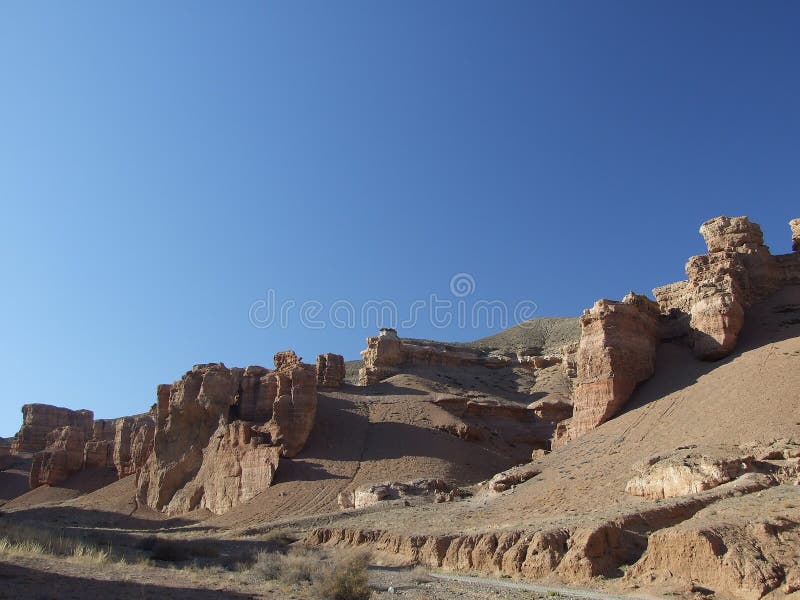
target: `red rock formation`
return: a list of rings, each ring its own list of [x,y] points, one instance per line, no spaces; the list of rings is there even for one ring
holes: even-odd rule
[[[346,372],[345,369],[344,359],[342,355],[328,353],[317,356],[317,384],[318,388],[336,389],[340,387],[344,381]]]
[[[710,253],[690,258],[686,266],[688,280],[660,287],[653,290],[662,312],[671,318],[664,321],[663,337],[679,337],[687,334],[696,355],[705,360],[715,360],[728,355],[734,348],[744,322],[744,313],[746,308],[770,295],[781,285],[787,282],[787,273],[792,267],[773,257],[763,242],[763,235],[759,226],[744,217],[723,217],[708,220],[700,229]]]
[[[67,425],[51,431],[46,438],[46,449],[34,454],[30,474],[30,487],[34,488],[43,485],[55,485],[66,480],[69,476],[83,468],[86,439],[85,430],[79,427]]]
[[[221,363],[215,363],[196,366],[170,387],[168,397],[163,386],[159,386],[157,416],[153,451],[137,476],[138,494],[140,501],[157,510],[164,509],[179,490],[192,480],[202,465],[203,449],[208,445],[211,435],[221,423],[227,422],[231,408],[236,402],[238,383],[233,373]]]
[[[258,437],[248,423],[237,421],[229,424],[221,424],[213,434],[208,445],[204,450],[202,464],[193,479],[176,493],[167,507],[167,513],[180,514],[199,508],[205,508],[216,514],[223,514],[233,507],[254,497],[268,488],[273,480],[279,461],[279,447],[263,445],[265,440]]]
[[[658,306],[644,296],[631,293],[620,302],[599,300],[591,310],[586,310],[581,318],[582,333],[577,355],[577,376],[573,404],[573,417],[562,427],[557,430],[554,446],[562,445],[594,428],[614,416],[627,401],[637,385],[651,376],[654,372],[656,348],[660,338]]]
[[[113,463],[120,478],[136,473],[144,464],[152,451],[155,431],[155,420],[153,415],[148,413],[131,417],[124,417],[116,421],[115,433],[112,457]]]
[[[400,339],[395,329],[380,329],[378,337],[367,337],[368,348],[361,352],[365,365],[359,370],[359,385],[371,385],[398,373],[403,366],[413,366],[447,368],[471,365],[478,365],[490,368],[499,368],[512,365],[514,361],[508,356],[495,354],[460,346],[424,340]]]
[[[86,410],[73,410],[42,404],[27,404],[22,407],[23,419],[23,425],[15,437],[12,446],[12,452],[35,452],[44,450],[47,445],[47,436],[54,430],[66,426],[72,426],[82,431],[87,439],[91,437],[91,433],[93,421],[93,412]]]
[[[153,448],[137,475],[138,499],[152,508],[175,514],[200,507],[221,513],[269,486],[278,463],[277,456],[292,457],[303,448],[312,430],[316,413],[316,370],[314,366],[303,364],[293,351],[278,352],[274,359],[276,371],[270,372],[261,367],[229,369],[222,364],[197,365],[171,386],[159,386]],[[131,450],[128,456],[114,456],[121,474],[135,471],[146,451],[149,433],[148,422],[123,422],[118,429],[118,438],[129,437]]]
[[[280,455],[286,457],[293,457],[304,447],[313,427],[316,415],[317,401],[316,383],[317,374],[314,366],[302,364],[292,351],[275,354],[276,371],[273,375],[276,379],[276,397],[273,404],[272,418],[262,429],[270,434],[272,445],[280,446]]]

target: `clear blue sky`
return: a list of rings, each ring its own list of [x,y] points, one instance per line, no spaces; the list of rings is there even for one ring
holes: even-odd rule
[[[0,267],[2,274],[0,357],[6,371],[0,407],[0,435],[12,435],[20,425],[19,405],[32,401],[93,409],[99,418],[145,411],[155,399],[156,384],[175,380],[196,362],[270,365],[274,351],[292,347],[308,360],[327,350],[356,359],[370,327],[309,329],[291,316],[287,327],[256,328],[249,321],[250,306],[274,289],[278,300],[321,302],[390,300],[403,308],[434,293],[448,299],[452,274],[466,272],[477,284],[466,300],[535,301],[540,316],[575,315],[599,297],[616,298],[682,278],[686,258],[704,250],[697,226],[712,216],[748,214],[762,225],[773,252],[790,251],[788,219],[800,216],[800,4],[793,2],[458,2],[4,2],[0,8]],[[400,334],[464,341],[489,334],[491,326],[435,328],[425,319]]]

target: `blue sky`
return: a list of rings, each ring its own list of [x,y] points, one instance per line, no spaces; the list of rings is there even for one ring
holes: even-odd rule
[[[800,5],[793,2],[459,2],[4,2],[0,8],[0,273],[0,357],[7,370],[0,406],[0,436],[19,429],[21,403],[41,402],[94,410],[99,418],[145,411],[155,400],[156,384],[175,380],[196,362],[222,361],[229,365],[270,364],[273,352],[292,347],[308,360],[327,350],[355,358],[377,326],[308,328],[294,312],[285,326],[254,327],[248,314],[273,289],[278,303],[318,301],[322,320],[334,302],[393,301],[403,315],[416,300],[449,299],[452,275],[467,272],[476,285],[464,301],[535,302],[538,316],[575,315],[599,297],[615,298],[682,278],[687,256],[705,251],[697,227],[710,216],[746,214],[761,224],[774,253],[790,251],[789,219],[800,216],[800,36]],[[423,318],[400,334],[449,340],[477,339],[498,327],[440,327]]]

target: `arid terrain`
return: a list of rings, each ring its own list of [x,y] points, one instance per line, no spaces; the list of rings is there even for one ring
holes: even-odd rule
[[[718,217],[700,227],[709,253],[688,259],[687,280],[656,288],[653,299],[633,292],[620,301],[600,300],[580,317],[537,319],[467,345],[403,338],[389,328],[370,338],[359,362],[329,352],[308,365],[290,351],[275,354],[274,368],[197,365],[172,384],[161,385],[140,415],[97,421],[89,411],[38,404],[25,405],[19,435],[0,444],[0,598],[132,598],[334,598],[323,586],[341,575],[364,576],[373,597],[439,598],[654,597],[758,599],[800,595],[800,221],[791,221],[795,253],[772,256],[758,226],[744,217]]]

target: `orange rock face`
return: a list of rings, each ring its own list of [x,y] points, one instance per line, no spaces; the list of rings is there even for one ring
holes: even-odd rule
[[[345,377],[345,366],[343,356],[336,354],[327,353],[317,356],[317,384],[318,388],[334,389],[340,387],[344,381]]]
[[[208,445],[204,450],[202,463],[196,475],[174,495],[167,508],[168,513],[179,514],[199,508],[205,508],[216,514],[223,514],[233,507],[254,497],[269,487],[277,470],[279,459],[279,447],[263,445],[265,440],[255,435],[250,425],[240,420],[233,423],[220,425],[212,435]]]
[[[316,413],[317,395],[316,391],[317,373],[314,366],[303,364],[293,351],[275,354],[275,372],[257,366],[230,369],[220,363],[196,366],[171,386],[159,386],[152,450],[137,475],[138,496],[140,501],[155,509],[175,514],[202,507],[218,514],[264,490],[271,482],[278,465],[278,456],[290,457],[302,450],[313,428]],[[149,426],[146,420],[121,423],[117,436],[130,439],[130,453],[114,458],[121,473],[136,471],[148,445]]]
[[[83,468],[86,439],[86,434],[84,430],[78,427],[68,425],[51,431],[46,437],[47,449],[34,453],[30,475],[30,487],[34,488],[43,485],[54,485],[64,481],[73,473]]]
[[[368,347],[361,352],[365,364],[359,371],[359,385],[371,385],[398,373],[401,366],[416,366],[445,368],[472,365],[478,365],[490,368],[497,368],[512,365],[511,357],[485,353],[478,350],[443,343],[399,338],[395,329],[380,329],[379,336],[367,338]]]
[[[276,355],[275,363],[276,371],[273,375],[276,381],[276,391],[271,420],[261,429],[269,434],[272,445],[280,446],[280,456],[289,457],[295,456],[304,447],[313,427],[316,415],[317,401],[316,383],[317,375],[315,367],[303,364],[298,361],[284,360]]]
[[[697,357],[706,360],[715,360],[728,355],[734,348],[743,325],[745,309],[755,302],[762,300],[786,282],[787,276],[780,260],[771,255],[764,243],[761,228],[746,217],[721,217],[708,221],[701,226],[700,232],[705,238],[710,253],[690,258],[686,266],[688,280],[660,287],[653,290],[663,313],[671,316],[666,324],[665,337],[678,337],[687,335]]]
[[[47,445],[47,437],[53,430],[67,426],[71,426],[83,431],[85,438],[90,438],[93,424],[93,412],[86,410],[73,410],[42,404],[27,404],[22,407],[23,419],[23,425],[15,437],[12,446],[12,452],[35,452],[44,450]]]
[[[620,302],[600,300],[581,317],[582,334],[577,353],[577,375],[573,403],[573,417],[557,430],[554,446],[558,446],[587,432],[614,416],[627,401],[637,385],[651,376],[654,371],[656,349],[660,338],[658,305],[643,296],[631,293]]]
[[[112,458],[114,466],[120,478],[136,473],[142,467],[152,451],[155,431],[155,420],[152,414],[144,414],[130,417],[124,417],[116,420]]]

